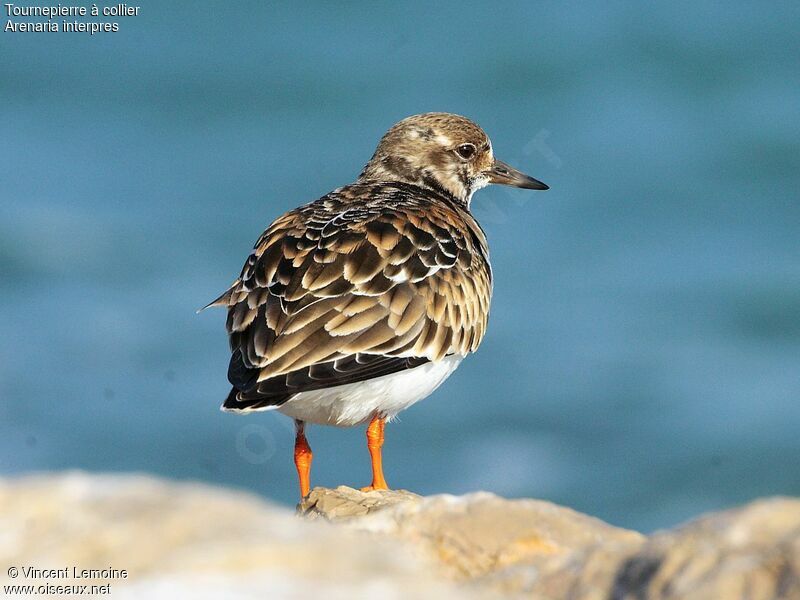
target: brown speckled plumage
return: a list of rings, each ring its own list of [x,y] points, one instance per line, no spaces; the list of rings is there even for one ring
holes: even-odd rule
[[[261,236],[233,286],[212,304],[228,307],[227,327],[232,353],[228,375],[233,388],[223,407],[230,410],[248,410],[281,405],[297,393],[352,383],[403,371],[455,354],[463,356],[477,349],[486,332],[492,288],[492,277],[485,234],[468,210],[473,192],[488,183],[520,174],[500,171],[487,135],[470,120],[442,112],[407,118],[388,131],[356,183],[341,188],[279,217]],[[529,178],[510,184],[533,188]]]
[[[491,293],[491,274],[485,235],[469,212],[450,198],[402,183],[365,183],[348,186],[282,216],[262,235],[239,278],[222,300],[229,308],[227,324],[233,353],[230,372],[231,383],[240,391],[236,401],[257,400],[279,402],[289,393],[393,372],[454,353],[465,354],[478,348],[486,329]]]

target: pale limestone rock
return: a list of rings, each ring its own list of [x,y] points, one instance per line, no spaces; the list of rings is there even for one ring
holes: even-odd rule
[[[410,501],[417,501],[423,499],[419,495],[403,490],[377,490],[366,493],[343,485],[333,490],[322,488],[314,488],[306,499],[298,505],[298,512],[304,515],[307,519],[312,520],[322,517],[328,520],[337,520],[355,517],[363,517],[376,510],[380,510]]]
[[[111,476],[71,473],[0,480],[0,585],[43,582],[8,579],[6,568],[27,566],[128,569],[128,580],[112,580],[112,598],[382,598],[531,598],[535,600],[738,600],[800,600],[800,499],[761,500],[741,508],[703,517],[678,528],[645,537],[545,501],[504,499],[488,493],[424,498],[408,492],[362,492],[343,487],[333,490],[317,488],[297,509],[306,519],[248,494],[197,484],[168,482],[145,476]]]
[[[471,579],[489,580],[507,591],[515,591],[526,586],[513,583],[511,572],[518,566],[539,569],[549,569],[566,564],[576,555],[598,546],[608,551],[634,550],[644,543],[645,538],[639,533],[614,527],[599,520],[548,502],[537,500],[507,500],[485,492],[469,494],[461,497],[442,495],[424,498],[403,492],[393,498],[390,492],[359,492],[350,488],[341,487],[334,490],[316,488],[299,507],[300,512],[326,518],[341,523],[349,528],[397,537],[422,548],[430,558],[440,561],[448,575],[460,580]],[[370,507],[368,515],[355,517],[359,500]]]
[[[246,493],[192,483],[176,483],[144,476],[68,474],[40,475],[0,481],[0,584],[43,584],[47,580],[8,579],[7,569],[12,566],[103,568],[108,566],[129,571],[129,579],[111,581],[112,598],[311,598],[361,598],[368,594],[377,598],[442,598],[455,594],[469,598],[482,597],[445,580],[406,546],[384,539],[370,538],[323,523],[304,523],[287,508],[275,506]],[[79,583],[70,579],[49,582],[64,585]]]
[[[705,516],[673,530],[654,534],[639,552],[623,561],[617,571],[614,587],[616,599],[634,600],[640,597],[663,599],[705,600],[709,598],[786,599],[800,599],[800,499],[772,498],[754,502],[743,507]]]
[[[758,501],[744,507],[703,517],[671,531],[661,532],[647,538],[635,532],[619,529],[587,516],[547,502],[532,500],[507,500],[482,492],[461,497],[439,496],[424,498],[403,493],[394,496],[389,492],[364,494],[348,488],[316,489],[300,506],[300,511],[383,537],[393,536],[418,546],[432,559],[441,563],[447,575],[459,581],[470,581],[478,587],[536,599],[605,600],[778,600],[800,600],[800,500],[775,498]]]
[[[635,550],[598,545],[574,554],[567,563],[548,565],[544,568],[520,567],[517,571],[499,574],[494,582],[510,590],[532,592],[533,598],[564,598],[583,600],[800,600],[800,500],[775,498],[757,501],[742,508],[704,516],[673,530],[654,534]]]

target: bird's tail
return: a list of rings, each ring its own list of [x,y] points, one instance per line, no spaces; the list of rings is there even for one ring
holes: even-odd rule
[[[225,412],[244,413],[251,412],[272,410],[277,408],[294,394],[264,396],[251,392],[249,393],[240,391],[236,387],[232,387],[231,391],[219,409]]]

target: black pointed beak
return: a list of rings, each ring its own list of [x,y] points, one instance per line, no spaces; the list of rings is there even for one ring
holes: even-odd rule
[[[507,185],[520,188],[538,190],[548,190],[549,186],[521,172],[507,164],[499,160],[495,160],[493,166],[488,172],[489,182],[493,184],[498,184]]]

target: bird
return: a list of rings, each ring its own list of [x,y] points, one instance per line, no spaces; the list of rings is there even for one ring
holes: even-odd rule
[[[275,410],[295,420],[294,460],[302,499],[309,494],[312,451],[306,436],[306,424],[346,427],[365,425],[372,468],[372,481],[363,491],[388,490],[381,459],[385,427],[398,413],[430,395],[450,376],[468,354],[476,352],[486,332],[493,284],[487,237],[470,209],[473,193],[491,183],[545,191],[549,186],[494,158],[492,142],[482,128],[464,116],[447,113],[425,113],[404,118],[386,131],[357,180],[280,216],[260,235],[235,282],[208,306],[227,307],[226,325],[231,353],[227,376],[232,388],[220,409],[235,413]]]

